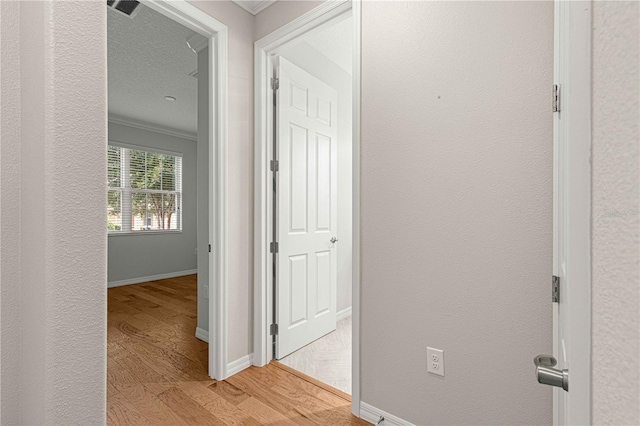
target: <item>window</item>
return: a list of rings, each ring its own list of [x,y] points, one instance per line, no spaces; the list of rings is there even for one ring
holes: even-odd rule
[[[108,145],[108,230],[110,234],[181,231],[182,176],[182,158],[180,154],[120,146]]]

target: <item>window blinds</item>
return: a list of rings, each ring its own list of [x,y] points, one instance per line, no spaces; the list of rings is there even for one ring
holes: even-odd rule
[[[178,154],[121,146],[109,145],[108,150],[108,230],[112,233],[129,233],[151,231],[174,231],[181,230],[182,178],[182,157]]]

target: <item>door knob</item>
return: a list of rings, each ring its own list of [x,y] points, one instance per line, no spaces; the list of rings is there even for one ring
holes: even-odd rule
[[[332,237],[330,240],[331,243],[335,243],[339,240],[335,237]]]
[[[539,383],[563,388],[567,393],[569,389],[569,371],[566,369],[561,370],[553,368],[557,363],[557,361],[553,356],[541,354],[534,358],[534,364],[536,367],[536,376]]]

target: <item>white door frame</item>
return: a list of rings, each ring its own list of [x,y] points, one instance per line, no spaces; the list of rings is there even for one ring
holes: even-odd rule
[[[361,6],[359,1],[338,0],[328,1],[256,42],[254,52],[255,74],[255,140],[254,153],[255,157],[254,270],[254,313],[253,366],[265,366],[271,359],[272,346],[269,337],[269,328],[272,316],[272,308],[271,304],[273,293],[271,282],[273,271],[269,248],[273,206],[271,192],[270,162],[273,150],[273,108],[271,95],[270,80],[272,76],[272,56],[277,54],[290,42],[311,30],[330,25],[334,19],[351,11],[354,25],[353,92],[353,231],[352,257],[353,261],[352,286],[353,325],[352,346],[352,412],[358,417],[360,413],[360,349],[359,345],[360,315],[360,188],[359,184],[360,158],[360,38]]]
[[[209,358],[209,376],[214,379],[221,380],[227,377],[227,241],[227,94],[228,30],[226,25],[184,0],[142,0],[145,5],[179,23],[206,37],[208,41],[209,57],[209,117],[214,117],[209,127],[209,239],[212,249],[209,255]]]
[[[570,424],[591,424],[591,146],[591,51],[592,13],[590,1],[568,1],[556,0],[554,8],[555,17],[554,42],[554,83],[560,85],[560,112],[554,113],[554,251],[553,274],[559,275],[557,255],[559,248],[558,233],[562,232],[566,237],[566,274],[570,279],[571,288],[570,331],[570,347],[571,361],[569,366],[570,396],[571,400],[568,419]],[[558,304],[553,305],[553,334],[554,354],[561,354],[558,341]],[[563,389],[554,388],[553,413],[554,425],[563,425],[558,408],[559,396]],[[562,213],[558,211],[558,197],[563,197],[565,209]],[[564,289],[561,282],[560,301]],[[558,120],[558,114],[562,114],[562,121]]]

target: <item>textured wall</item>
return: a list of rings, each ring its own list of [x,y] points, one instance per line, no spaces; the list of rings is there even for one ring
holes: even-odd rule
[[[20,254],[20,103],[21,82],[20,77],[20,4],[16,2],[2,1],[0,5],[0,236],[0,421],[1,425],[13,425],[19,423],[20,415],[20,303],[20,285],[21,281]]]
[[[593,424],[640,424],[640,298],[639,161],[640,77],[639,64],[640,4],[636,2],[615,2],[595,1],[593,5],[593,173],[592,287],[592,316]]]
[[[228,242],[228,333],[229,339],[228,362],[234,361],[253,352],[252,343],[252,331],[253,243],[253,20],[253,16],[238,6],[228,1],[192,1],[194,5],[228,26],[229,47],[228,81],[229,85],[228,94]]]
[[[552,264],[552,117],[548,94],[552,83],[553,36],[553,4],[549,2],[363,2],[362,7],[362,127],[361,155],[362,267],[361,391],[362,401],[417,424],[551,424],[552,390],[535,382],[531,357],[552,350],[551,307],[548,290]],[[426,345],[445,350],[445,379],[426,372]]]
[[[1,153],[2,217],[2,249],[0,253],[2,270],[2,424],[101,424],[105,423],[106,289],[106,199],[104,195],[106,152],[106,12],[103,2],[34,2],[2,2],[2,149]],[[14,229],[4,234],[10,224]],[[14,304],[7,310],[6,301]]]
[[[133,279],[143,277],[176,272],[195,270],[198,264],[195,251],[197,230],[196,215],[197,196],[196,192],[197,154],[197,145],[195,141],[112,123],[108,124],[108,139],[110,141],[183,153],[182,167],[183,171],[182,182],[183,189],[182,206],[182,232],[167,234],[112,235],[108,237],[108,282]]]

